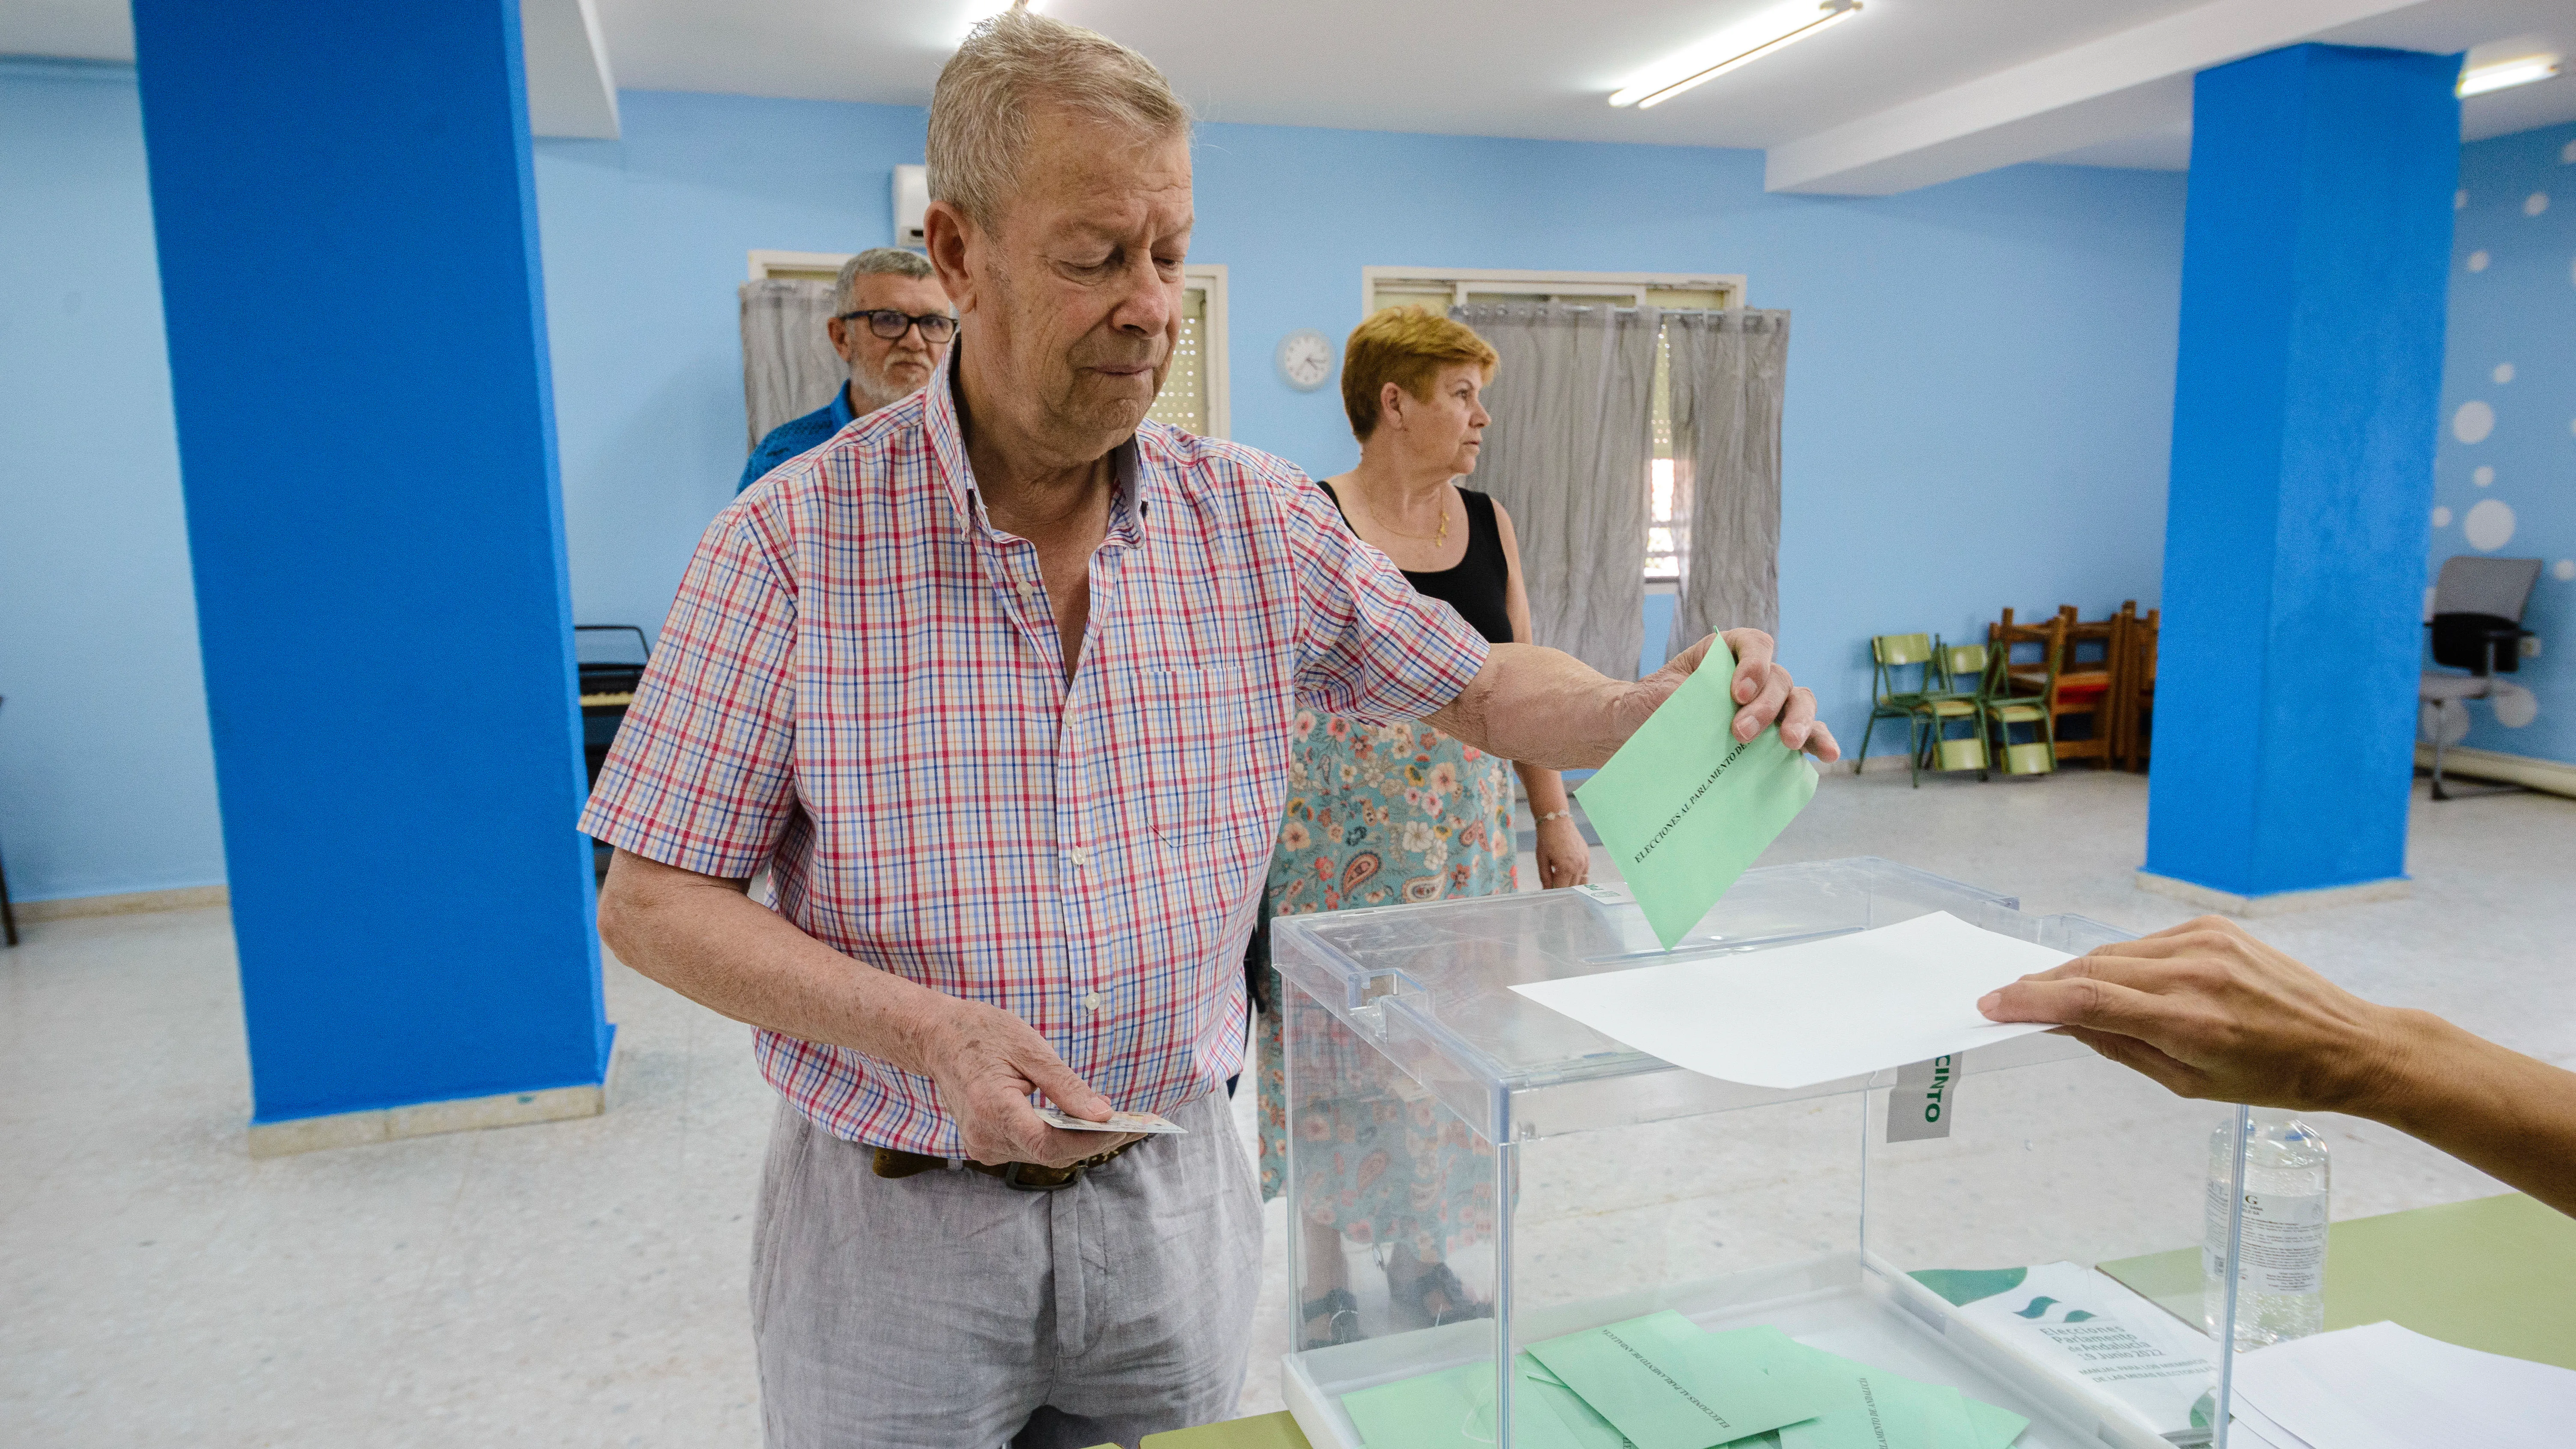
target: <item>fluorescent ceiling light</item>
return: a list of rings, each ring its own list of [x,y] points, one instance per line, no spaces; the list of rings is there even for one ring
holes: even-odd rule
[[[1860,13],[1861,0],[1792,0],[1668,57],[1640,74],[1608,98],[1611,106],[1649,108]]]
[[[2458,96],[2465,98],[2556,77],[2560,72],[2560,57],[2552,55],[2526,57],[2465,69],[2458,84]]]

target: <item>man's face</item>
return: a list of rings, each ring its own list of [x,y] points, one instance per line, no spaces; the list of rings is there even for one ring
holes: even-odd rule
[[[908,327],[901,337],[890,340],[876,335],[866,317],[830,320],[827,329],[836,352],[849,364],[853,410],[862,414],[888,406],[926,385],[945,359],[949,342],[928,343],[918,326]],[[934,278],[913,278],[890,274],[871,274],[858,277],[845,311],[896,310],[910,317],[950,312],[950,300]]]
[[[1017,194],[1003,202],[992,229],[959,225],[960,246],[933,244],[933,257],[959,293],[966,364],[977,371],[981,406],[1006,415],[996,420],[1047,456],[1029,461],[1066,467],[1097,459],[1131,436],[1160,391],[1180,329],[1184,263],[1193,220],[1190,156],[1185,136],[1146,140],[1049,107],[1034,114],[1032,142]]]

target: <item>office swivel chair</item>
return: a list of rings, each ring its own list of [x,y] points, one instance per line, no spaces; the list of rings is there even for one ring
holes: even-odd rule
[[[2455,556],[2444,561],[2435,586],[2432,617],[2428,622],[2434,664],[2470,671],[2468,675],[2423,670],[2419,678],[2419,703],[2432,705],[2434,752],[2430,798],[2440,801],[2521,790],[2511,785],[2460,791],[2447,790],[2442,768],[2452,706],[2465,710],[2468,699],[2493,698],[2495,674],[2518,672],[2521,641],[2530,634],[2520,622],[2542,567],[2542,560]]]

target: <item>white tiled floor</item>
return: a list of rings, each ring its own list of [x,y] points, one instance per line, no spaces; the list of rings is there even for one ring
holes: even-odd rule
[[[47,923],[0,963],[0,1445],[43,1446],[752,1445],[758,1437],[744,1298],[751,1199],[771,1098],[751,1066],[747,1032],[612,965],[607,998],[621,1029],[621,1091],[607,1117],[252,1162],[242,1150],[247,1075],[225,914],[202,912]],[[2262,921],[2259,931],[2370,996],[2441,1010],[2471,1028],[2554,1061],[2576,1061],[2576,801],[2524,795],[2428,806],[2417,792],[2410,898]],[[2132,930],[2155,929],[2190,913],[2129,883],[2142,852],[2144,781],[2077,771],[2042,781],[1929,780],[1913,791],[1900,770],[1857,777],[1836,771],[1768,860],[1872,853],[2022,895],[2027,910],[2075,910]],[[1276,1358],[1287,1342],[1283,1218],[1273,1203],[1249,1408],[1276,1405]]]

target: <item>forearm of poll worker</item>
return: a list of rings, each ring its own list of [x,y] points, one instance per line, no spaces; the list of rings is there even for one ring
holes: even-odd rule
[[[962,1133],[966,1154],[980,1161],[1062,1165],[1127,1139],[1051,1129],[1029,1108],[1028,1094],[1040,1093],[1071,1115],[1100,1121],[1112,1106],[1071,1071],[1033,1028],[997,1006],[955,998],[866,964],[824,945],[746,895],[747,882],[693,873],[619,849],[600,895],[600,934],[621,962],[724,1016],[800,1039],[852,1049],[893,1066],[931,1078]]]
[[[2397,1045],[2390,1077],[2353,1109],[2356,1113],[2401,1130],[2572,1216],[2576,1216],[2576,1074],[2485,1040],[2427,1012],[2390,1009],[2389,1037]]]
[[[2570,1214],[2576,1214],[2576,1075],[2477,1037],[2429,1013],[2384,1006],[2358,997],[2224,918],[2206,917],[2132,941],[2116,943],[1997,989],[1978,1003],[1991,1020],[2047,1022],[2183,1096],[2295,1110],[2337,1110],[2398,1128]]]
[[[1658,671],[1634,683],[1610,679],[1562,651],[1525,644],[1494,644],[1483,667],[1460,695],[1430,717],[1429,722],[1487,752],[1549,769],[1595,768],[1604,763],[1698,665],[1709,649],[1704,639]],[[1830,763],[1840,755],[1830,730],[1816,719],[1813,696],[1775,662],[1771,637],[1758,630],[1730,630],[1723,634],[1737,661],[1733,685],[1736,739],[1748,741],[1776,722],[1784,743]]]

